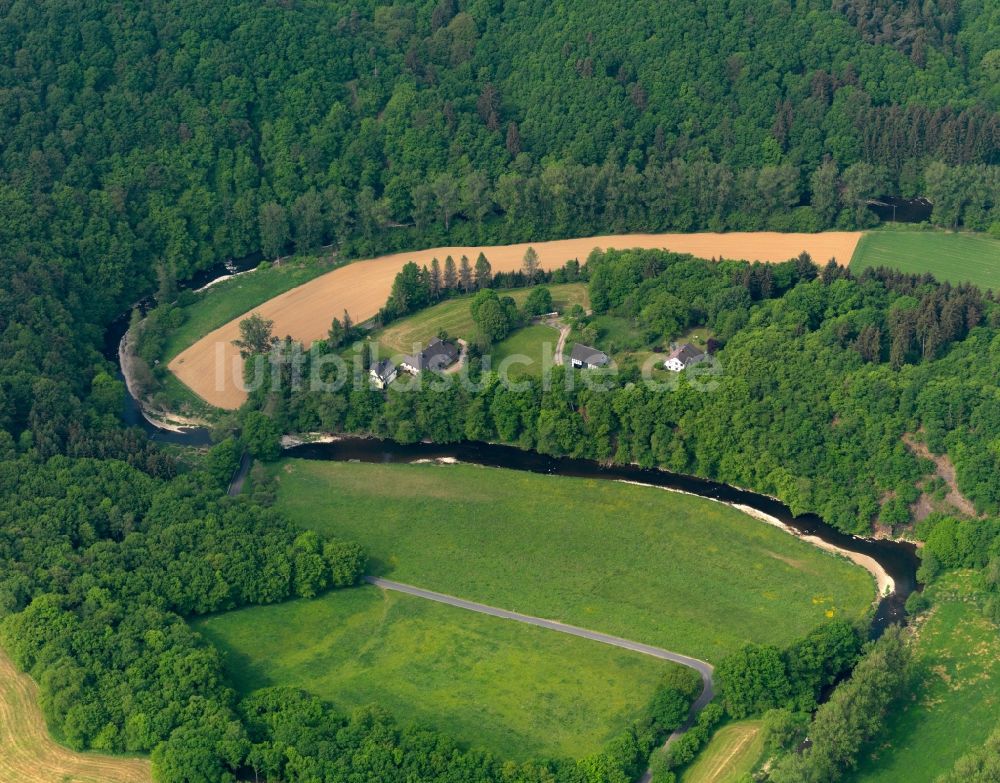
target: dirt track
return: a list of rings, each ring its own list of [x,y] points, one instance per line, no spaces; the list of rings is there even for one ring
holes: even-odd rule
[[[0,651],[0,783],[150,783],[152,779],[149,761],[139,759],[130,759],[75,753],[55,743],[49,735],[38,702],[38,691],[33,681],[27,676],[18,672],[4,652]]]
[[[274,321],[274,333],[281,337],[289,335],[307,345],[325,335],[332,318],[347,310],[356,323],[372,317],[387,300],[394,276],[408,260],[427,265],[434,256],[442,261],[450,254],[457,262],[464,253],[473,263],[481,250],[485,253],[495,272],[518,270],[528,245],[535,247],[542,268],[549,269],[563,265],[569,259],[578,258],[582,263],[594,248],[630,248],[667,249],[707,258],[716,257],[781,262],[807,250],[820,265],[833,258],[846,267],[861,236],[860,232],[829,232],[814,234],[755,233],[643,234],[592,237],[504,246],[433,248],[421,251],[399,253],[349,264],[278,296],[253,310]],[[241,381],[241,361],[232,341],[238,337],[238,319],[213,331],[174,358],[168,366],[178,378],[209,403],[228,410],[238,407],[246,398]]]

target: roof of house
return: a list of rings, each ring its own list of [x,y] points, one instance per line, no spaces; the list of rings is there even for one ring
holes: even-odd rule
[[[594,348],[576,342],[571,353],[571,360],[593,366],[602,366],[608,363],[609,357],[604,353]]]
[[[704,357],[704,353],[699,350],[689,343],[686,343],[677,347],[668,355],[667,360],[678,359],[683,365],[695,361]]]
[[[371,366],[371,372],[381,379],[384,380],[388,379],[396,369],[395,365],[388,359],[381,359]]]
[[[436,338],[424,349],[416,355],[404,357],[403,363],[419,371],[426,369],[439,370],[451,365],[459,357],[459,351],[455,344]]]

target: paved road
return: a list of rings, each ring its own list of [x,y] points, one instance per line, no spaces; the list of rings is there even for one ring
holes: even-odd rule
[[[686,731],[693,723],[698,712],[711,701],[714,695],[712,665],[704,661],[660,648],[567,624],[501,609],[406,584],[369,576],[365,581],[386,590],[390,590],[495,617],[511,620],[602,643],[669,661],[694,669],[701,677],[703,685],[702,693],[692,706],[688,721],[667,738],[667,745]],[[651,780],[651,772],[647,771],[640,783],[647,783]]]
[[[254,458],[248,452],[244,452],[241,458],[240,464],[230,483],[227,491],[229,496],[235,497],[241,494],[248,474]]]

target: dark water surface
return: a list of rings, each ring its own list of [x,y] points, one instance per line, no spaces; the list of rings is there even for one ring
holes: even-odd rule
[[[813,514],[795,516],[786,505],[770,497],[716,482],[661,470],[619,465],[611,466],[588,460],[552,457],[507,446],[475,442],[440,445],[427,443],[403,444],[374,439],[346,438],[334,443],[306,444],[285,450],[289,457],[339,461],[357,461],[373,463],[408,462],[420,459],[452,458],[466,463],[563,476],[612,480],[627,480],[683,491],[706,498],[749,506],[776,518],[802,535],[813,535],[840,548],[868,555],[880,563],[895,582],[896,593],[880,601],[872,625],[872,637],[878,636],[889,625],[906,620],[903,605],[909,594],[917,588],[916,572],[919,562],[914,544],[856,537],[841,532]],[[209,429],[196,427],[177,432],[160,428],[147,421],[137,400],[126,392],[122,417],[128,425],[140,427],[156,442],[205,447],[211,443]],[[252,256],[240,261],[221,263],[177,285],[181,289],[198,289],[223,276],[254,268],[260,257]],[[131,312],[125,312],[111,324],[105,334],[104,356],[119,366],[118,377],[122,380],[118,353],[121,340],[128,327]],[[150,296],[134,305],[146,310],[153,303]]]
[[[142,428],[151,440],[162,443],[197,446],[205,446],[211,443],[209,429],[199,427],[186,428],[182,433],[155,426],[144,417],[139,403],[127,390],[121,415],[127,426]],[[147,296],[134,304],[132,308],[119,316],[110,324],[105,332],[102,352],[104,357],[116,365],[118,379],[124,382],[120,364],[119,349],[122,339],[128,329],[132,311],[136,306],[144,313],[156,304],[152,296]],[[261,260],[260,254],[256,254],[239,260],[222,262],[199,272],[191,278],[177,284],[178,290],[196,290],[220,278],[255,268]]]

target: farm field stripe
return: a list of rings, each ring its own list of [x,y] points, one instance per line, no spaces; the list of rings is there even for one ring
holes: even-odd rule
[[[152,783],[151,765],[146,760],[77,753],[59,745],[50,737],[38,703],[38,688],[28,675],[20,673],[4,652],[0,649],[0,783],[55,783],[60,780],[75,783]]]
[[[530,246],[537,250],[541,268],[554,269],[575,258],[583,261],[593,249],[658,249],[691,254],[695,256],[780,262],[806,251],[821,265],[833,257],[844,267],[850,262],[861,232],[826,232],[814,234],[788,234],[773,232],[724,233],[611,235],[499,246],[441,247],[393,254],[350,263],[278,296],[251,310],[274,322],[274,334],[291,337],[307,345],[325,336],[333,317],[348,311],[355,322],[362,322],[374,316],[388,298],[395,275],[409,260],[426,265],[434,258],[467,256],[473,261],[483,251],[495,272],[520,270],[525,250]],[[209,333],[176,356],[167,366],[182,382],[209,404],[225,409],[236,409],[247,399],[242,382],[242,362],[232,341],[239,337],[239,322],[244,315]]]

